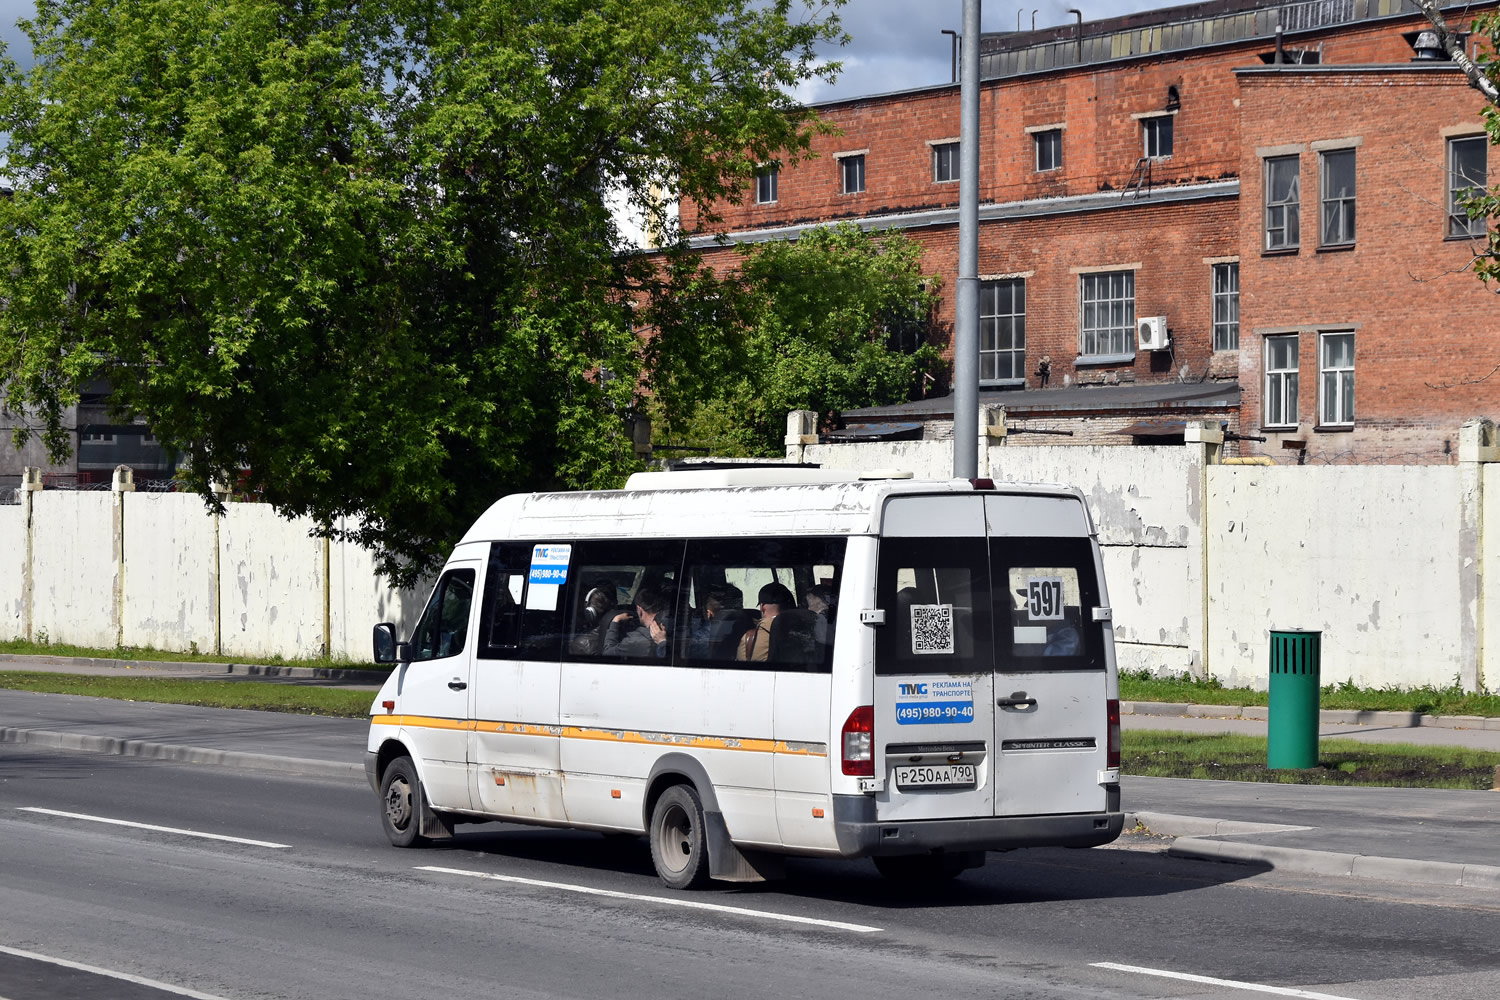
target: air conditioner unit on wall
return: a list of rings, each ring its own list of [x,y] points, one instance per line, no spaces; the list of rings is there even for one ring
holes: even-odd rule
[[[1164,350],[1168,348],[1170,342],[1166,316],[1162,316],[1138,318],[1139,349],[1144,350]]]

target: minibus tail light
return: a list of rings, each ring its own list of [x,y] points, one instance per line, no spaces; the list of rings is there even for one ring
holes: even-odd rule
[[[1121,767],[1122,749],[1122,738],[1120,708],[1120,699],[1107,699],[1108,738],[1106,768],[1117,768]]]
[[[854,709],[842,727],[841,739],[842,755],[842,771],[845,775],[869,777],[874,776],[873,706],[863,705]]]
[[[993,490],[996,488],[993,479],[989,478],[971,478],[969,481],[975,490]]]

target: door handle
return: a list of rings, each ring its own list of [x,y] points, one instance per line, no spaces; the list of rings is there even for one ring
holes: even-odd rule
[[[997,700],[997,706],[1004,708],[1018,708],[1035,707],[1038,703],[1036,698],[1026,696],[1025,692],[1016,692],[1012,696],[1001,698]]]
[[[456,678],[447,683],[450,690],[459,691],[466,689],[467,683]]]

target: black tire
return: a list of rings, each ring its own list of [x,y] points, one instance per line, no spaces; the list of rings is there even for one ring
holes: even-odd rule
[[[426,841],[420,834],[420,812],[423,800],[423,793],[420,778],[410,757],[403,756],[393,760],[387,768],[381,782],[381,817],[383,830],[393,846],[404,848],[420,846]]]
[[[679,784],[668,788],[657,801],[653,809],[649,837],[652,859],[659,877],[668,887],[680,890],[701,888],[709,882],[709,875],[704,816],[699,796],[691,785]]]
[[[963,854],[920,854],[916,855],[878,856],[873,859],[876,867],[882,876],[895,883],[908,887],[922,887],[951,881],[971,866]]]

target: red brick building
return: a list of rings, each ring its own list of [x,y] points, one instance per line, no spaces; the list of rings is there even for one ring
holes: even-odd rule
[[[1479,112],[1484,105],[1456,67],[1416,48],[1426,22],[1394,0],[1337,0],[1292,4],[1221,0],[1074,26],[984,37],[981,52],[980,300],[981,402],[1005,405],[1012,429],[1071,430],[1075,441],[1170,440],[1185,418],[1216,417],[1245,438],[1238,451],[1311,461],[1448,461],[1463,419],[1493,413],[1500,377],[1479,381],[1500,362],[1500,301],[1464,268],[1479,247],[1483,225],[1450,217],[1455,178],[1483,181],[1487,152]],[[924,268],[945,280],[937,327],[952,331],[957,253],[959,86],[944,85],[817,106],[844,134],[815,141],[817,157],[792,167],[769,163],[741,205],[719,205],[731,243],[793,237],[806,226],[846,219],[874,229],[901,229],[925,246]],[[844,415],[850,424],[920,423],[939,435],[952,407],[944,397]],[[705,235],[701,245],[719,267],[735,258]],[[696,232],[698,213],[684,204],[681,224]]]

